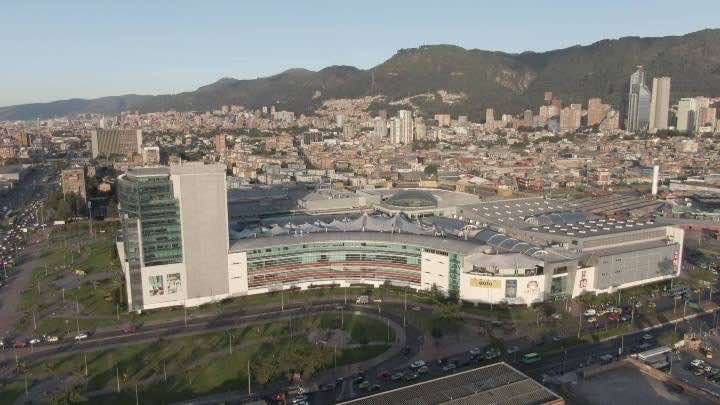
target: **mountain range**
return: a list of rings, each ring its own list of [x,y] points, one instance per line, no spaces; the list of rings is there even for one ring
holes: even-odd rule
[[[194,110],[203,111],[234,104],[254,108],[271,105],[300,113],[311,112],[328,99],[378,96],[370,109],[387,108],[391,110],[401,108],[395,101],[411,97],[415,106],[427,114],[442,112],[469,115],[471,119],[479,120],[484,117],[484,110],[491,107],[501,113],[518,113],[527,108],[537,109],[545,91],[551,91],[566,104],[572,102],[586,104],[589,97],[600,97],[619,109],[624,103],[628,80],[637,65],[645,66],[648,87],[653,76],[672,76],[672,99],[697,95],[720,96],[720,29],[708,29],[680,36],[652,37],[627,37],[545,52],[510,53],[463,48],[451,45],[430,45],[401,50],[381,64],[365,70],[350,66],[331,66],[318,71],[291,69],[273,76],[246,80],[224,78],[193,91],[170,95],[126,95],[89,99],[75,99],[1,107],[0,120],[22,120],[88,113],[116,114],[121,111],[153,112],[170,110],[185,111]],[[441,96],[447,92],[456,97],[451,100]]]

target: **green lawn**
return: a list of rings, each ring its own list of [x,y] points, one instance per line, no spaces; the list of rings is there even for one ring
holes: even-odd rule
[[[270,381],[286,379],[288,371],[296,370],[308,376],[329,368],[335,363],[339,366],[373,358],[387,350],[389,345],[366,346],[352,349],[338,349],[334,359],[332,349],[311,343],[301,336],[291,340],[287,334],[287,324],[283,322],[273,322],[229,332],[233,335],[233,349],[230,355],[230,338],[227,332],[221,332],[159,341],[84,354],[78,354],[33,364],[27,374],[31,386],[49,375],[73,375],[85,380],[79,391],[83,393],[105,388],[115,388],[119,376],[122,393],[102,398],[103,403],[123,402],[134,397],[135,383],[140,386],[141,397],[150,403],[165,403],[194,396],[230,390],[246,389],[248,363],[254,385],[259,386]],[[21,392],[16,382],[0,386],[0,399],[17,398]],[[308,332],[308,328],[316,327],[323,321],[318,317],[296,320],[298,331]],[[364,321],[350,318],[350,325],[369,325],[373,322],[381,323],[371,319]],[[262,343],[254,338],[271,333],[276,338],[271,342]],[[85,379],[85,360],[87,364],[88,375]],[[86,402],[94,402],[98,398],[91,398]],[[166,373],[167,383],[162,379]]]

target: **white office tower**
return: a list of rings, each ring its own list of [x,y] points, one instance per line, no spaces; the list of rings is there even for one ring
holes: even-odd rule
[[[652,195],[655,196],[658,194],[659,172],[659,165],[655,165],[653,168],[652,192]]]
[[[655,133],[659,130],[664,130],[668,128],[668,122],[670,98],[671,77],[667,77],[653,78],[653,84],[651,100],[649,124],[649,133]]]
[[[400,143],[407,144],[411,144],[414,139],[414,128],[413,115],[412,111],[408,110],[401,110],[397,112],[400,120],[401,129],[400,127]]]

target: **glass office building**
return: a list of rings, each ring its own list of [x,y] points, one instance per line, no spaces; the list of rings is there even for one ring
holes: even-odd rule
[[[134,168],[118,179],[118,198],[120,207],[125,255],[129,268],[133,305],[142,306],[142,278],[141,269],[145,267],[166,265],[183,262],[179,204],[174,196],[168,170],[164,168]]]

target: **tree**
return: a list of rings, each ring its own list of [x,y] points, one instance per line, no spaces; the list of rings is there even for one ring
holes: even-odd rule
[[[425,175],[430,176],[436,176],[438,171],[438,166],[432,163],[425,166],[424,171]]]

